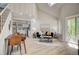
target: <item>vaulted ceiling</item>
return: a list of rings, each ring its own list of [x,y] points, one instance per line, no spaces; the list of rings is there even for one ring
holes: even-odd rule
[[[60,17],[62,12],[65,13],[66,15],[69,14],[69,15],[76,14],[77,11],[78,13],[79,7],[79,3],[56,3],[51,6],[48,5],[48,3],[38,3],[37,6],[38,10],[42,11],[52,16],[53,17],[54,17],[58,19]],[[64,11],[65,12],[63,12],[63,11]],[[63,14],[62,13],[62,15],[63,15]]]
[[[38,5],[37,3],[37,7],[40,11],[47,12],[45,13],[52,15],[50,16],[57,17],[58,18],[62,8],[64,4],[65,3],[57,3],[51,6],[48,5],[48,3],[39,3]]]

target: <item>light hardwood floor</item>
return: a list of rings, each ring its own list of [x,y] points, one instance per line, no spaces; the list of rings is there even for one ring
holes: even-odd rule
[[[22,54],[25,55],[77,55],[78,53],[77,49],[70,47],[65,43],[60,41],[56,39],[55,40],[54,38],[52,43],[43,42],[39,42],[39,40],[38,39],[28,38],[26,40],[27,54],[24,53],[23,44],[22,47]],[[12,55],[20,55],[20,51],[18,49],[18,52],[16,48],[15,47],[12,53]]]

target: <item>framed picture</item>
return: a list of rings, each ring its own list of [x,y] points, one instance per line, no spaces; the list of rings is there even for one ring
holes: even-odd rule
[[[50,24],[40,24],[40,30],[43,32],[50,31]]]

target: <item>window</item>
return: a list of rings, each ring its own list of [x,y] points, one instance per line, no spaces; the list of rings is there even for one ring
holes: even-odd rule
[[[68,41],[74,43],[78,44],[76,43],[78,43],[79,33],[79,17],[77,16],[73,16],[75,17],[71,17],[67,18],[67,33]]]

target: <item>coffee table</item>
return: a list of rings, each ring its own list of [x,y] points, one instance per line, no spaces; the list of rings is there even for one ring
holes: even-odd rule
[[[51,39],[51,43],[52,41],[52,36],[41,36],[41,39],[47,40],[49,43]]]

